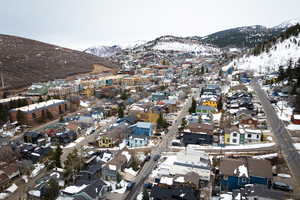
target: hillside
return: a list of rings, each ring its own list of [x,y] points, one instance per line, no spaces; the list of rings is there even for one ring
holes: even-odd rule
[[[187,37],[186,38],[173,36],[167,35],[169,36],[162,36],[151,41],[149,41],[141,45],[134,48],[134,50],[139,51],[151,50],[156,51],[154,50],[164,51],[168,51],[187,52],[195,52],[201,55],[205,55],[218,54],[220,53],[220,49],[213,46],[214,45],[209,45],[197,40]]]
[[[99,46],[91,47],[83,51],[86,53],[87,53],[101,57],[108,57],[113,56],[118,53],[122,51],[122,48],[119,46],[116,45],[112,46]]]
[[[253,26],[240,27],[231,29],[230,29],[214,33],[200,39],[204,42],[212,44],[217,46],[221,48],[226,47],[250,48],[254,47],[261,42],[265,40],[268,40],[274,37],[278,36],[283,29],[269,29],[263,26],[257,25]]]
[[[110,68],[117,66],[109,62],[105,59],[85,53],[37,41],[19,37],[6,35],[0,35],[0,66],[2,70],[6,88],[11,89],[20,88],[29,85],[34,82],[39,82],[62,78],[73,75],[90,72],[94,70],[93,64],[96,64]]]
[[[201,41],[207,43],[212,44],[220,48],[227,47],[250,48],[252,48],[264,41],[272,39],[277,37],[283,32],[289,28],[299,23],[300,19],[292,19],[283,22],[276,26],[269,28],[259,25],[239,27],[225,30],[221,31],[208,35],[204,37],[199,37],[195,36],[194,38],[196,38]]]
[[[249,70],[255,72],[255,74],[264,74],[272,72],[278,71],[280,66],[286,67],[290,60],[294,62],[298,61],[300,57],[300,34],[299,36],[300,29],[300,25],[295,26],[290,28],[274,41],[273,39],[268,42],[268,48],[265,47],[258,55],[254,54],[250,54],[243,56],[243,57],[233,61],[227,66],[222,69],[226,71],[228,67],[235,66],[239,69],[244,70]]]

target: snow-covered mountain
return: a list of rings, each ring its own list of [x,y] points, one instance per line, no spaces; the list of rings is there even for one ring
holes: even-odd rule
[[[119,46],[115,45],[113,46],[97,46],[89,48],[83,51],[87,53],[88,53],[101,57],[109,57],[114,55],[122,51],[122,48]]]
[[[300,58],[300,35],[292,36],[282,41],[279,38],[273,46],[267,51],[262,52],[260,55],[256,56],[252,55],[248,56],[246,55],[243,57],[232,61],[229,65],[224,67],[223,70],[226,71],[230,67],[234,66],[241,70],[248,70],[252,71],[256,74],[263,74],[271,72],[278,71],[279,66],[286,66],[289,61],[291,60],[295,62]]]
[[[154,50],[167,51],[188,52],[195,52],[201,55],[205,55],[220,54],[221,50],[218,48],[208,44],[202,42],[198,40],[187,37],[181,37],[173,36],[167,35],[169,36],[164,36],[157,38],[154,40],[150,41],[135,48],[135,50]]]
[[[278,25],[273,27],[272,29],[286,29],[290,27],[297,25],[295,24],[300,24],[300,18],[297,18],[293,19],[287,20],[282,23]]]

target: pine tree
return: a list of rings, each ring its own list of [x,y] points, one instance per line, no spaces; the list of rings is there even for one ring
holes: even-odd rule
[[[123,118],[124,116],[124,110],[122,106],[119,106],[118,109],[118,116],[119,118]]]
[[[49,120],[52,120],[54,118],[51,112],[47,109],[46,111],[46,115]]]
[[[195,99],[193,97],[192,99],[192,104],[189,110],[190,115],[191,114],[196,112],[196,110],[197,104]]]
[[[26,118],[23,112],[19,110],[18,109],[16,116],[16,118],[18,122],[23,124],[26,123]]]
[[[299,111],[300,113],[300,94],[297,94],[295,101],[295,105],[293,106],[295,106],[295,110],[294,111],[298,113]]]
[[[38,102],[43,102],[44,101],[41,95],[38,100]]]
[[[143,194],[142,200],[149,200],[149,194],[145,187],[144,187],[143,191],[142,195]]]
[[[4,104],[0,104],[0,121],[5,122],[7,119],[7,112],[5,111],[6,107],[4,106],[2,105]]]
[[[182,131],[186,128],[187,124],[187,122],[185,118],[183,118],[181,122],[181,126],[180,126],[179,130]]]
[[[46,121],[46,115],[45,110],[42,110],[41,113],[40,122],[42,123]]]
[[[157,129],[163,129],[168,127],[168,124],[163,117],[163,114],[161,113],[160,112],[159,117],[157,120]]]
[[[54,163],[54,166],[58,168],[61,168],[61,160],[62,150],[60,146],[60,144],[58,144],[56,148],[52,153],[51,159]]]
[[[218,111],[221,111],[223,107],[222,96],[220,96],[220,97],[217,104]]]
[[[55,200],[57,197],[59,193],[59,185],[55,179],[51,178],[50,179],[46,185],[46,187],[42,195],[42,199],[47,200]]]

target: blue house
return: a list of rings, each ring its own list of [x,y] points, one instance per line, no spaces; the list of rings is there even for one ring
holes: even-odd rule
[[[152,136],[153,132],[153,127],[152,123],[146,122],[139,122],[131,126],[132,132],[135,135],[141,135],[148,136]]]
[[[148,137],[143,135],[132,135],[127,138],[129,139],[126,139],[126,143],[128,147],[138,147],[147,146],[148,144]]]
[[[222,190],[231,191],[235,189],[239,189],[243,187],[247,184],[253,184],[270,185],[272,180],[272,167],[270,162],[266,160],[249,158],[233,159],[226,158],[220,161],[220,183]]]

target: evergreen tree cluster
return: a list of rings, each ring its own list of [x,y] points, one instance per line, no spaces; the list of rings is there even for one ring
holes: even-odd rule
[[[27,100],[25,99],[19,99],[17,100],[11,101],[7,104],[0,104],[0,122],[6,122],[8,120],[9,114],[9,110],[12,109],[20,107],[27,106],[28,104]]]
[[[278,80],[279,82],[287,80],[289,85],[293,88],[292,93],[293,94],[295,94],[298,87],[299,89],[300,87],[300,59],[296,62],[294,64],[292,60],[290,60],[286,69],[282,66],[279,67],[279,71]]]
[[[287,39],[291,37],[292,36],[296,36],[299,34],[300,30],[300,25],[298,24],[289,28],[278,36],[279,37],[273,37],[272,39],[263,41],[263,42],[257,45],[256,46],[252,51],[252,54],[256,56],[264,52],[266,52],[268,53],[270,49],[273,45],[275,45],[278,40],[282,42]],[[297,44],[297,41],[296,40],[292,41],[296,44]],[[298,44],[299,46],[300,44],[300,43]]]

